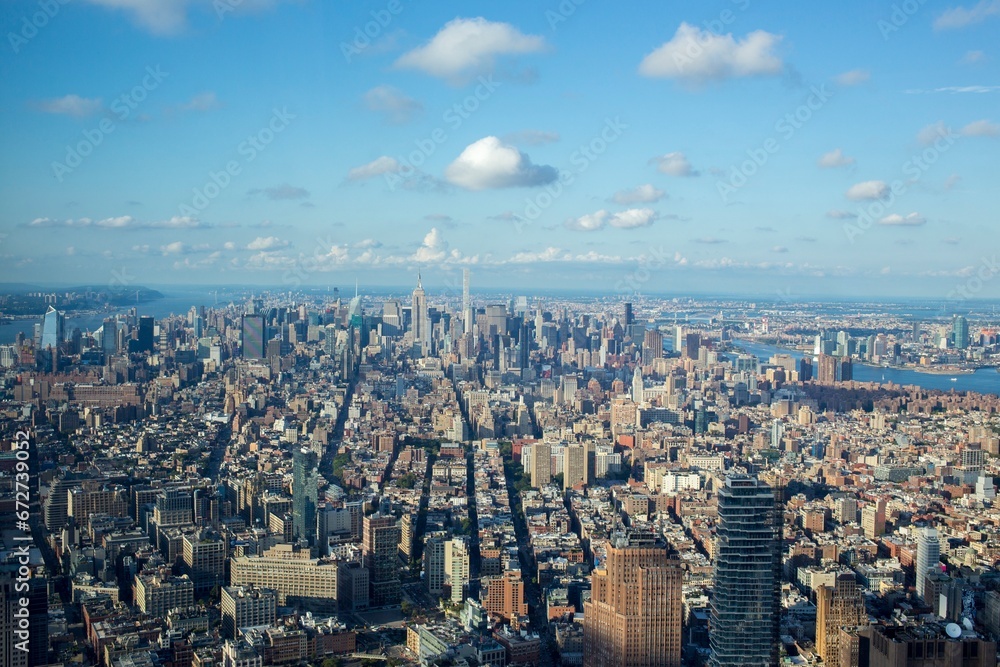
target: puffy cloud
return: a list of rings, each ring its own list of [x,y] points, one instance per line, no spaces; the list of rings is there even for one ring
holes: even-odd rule
[[[591,214],[587,214],[579,217],[566,220],[565,225],[568,229],[579,231],[595,231],[602,228],[607,221],[609,215],[608,211],[602,209]]]
[[[568,219],[565,223],[566,228],[576,231],[594,231],[602,228],[606,225],[622,229],[631,229],[649,226],[657,219],[657,214],[654,210],[647,208],[635,208],[616,213],[612,213],[602,209],[593,213],[575,218]]]
[[[616,192],[613,198],[613,202],[624,205],[629,205],[639,203],[654,203],[666,197],[666,192],[650,184],[644,184],[633,188]]]
[[[363,98],[364,104],[369,110],[384,114],[387,120],[394,124],[404,124],[408,122],[417,114],[423,110],[423,105],[418,101],[407,96],[396,88],[386,85],[380,85],[366,92]]]
[[[84,117],[92,115],[100,111],[102,107],[101,100],[97,98],[84,98],[74,94],[70,94],[63,97],[37,101],[33,106],[41,112],[52,114],[67,115],[75,117]]]
[[[717,81],[729,78],[779,74],[783,66],[781,59],[774,52],[782,37],[763,31],[755,31],[740,39],[735,39],[732,34],[718,35],[682,22],[673,38],[650,53],[640,63],[639,72],[646,76],[679,79],[695,82]]]
[[[960,130],[960,135],[968,137],[995,137],[1000,136],[1000,125],[991,122],[987,120],[979,120],[968,124]]]
[[[861,69],[855,69],[837,75],[833,80],[839,85],[845,87],[857,86],[870,80],[870,71]]]
[[[609,225],[619,228],[626,229],[630,229],[649,226],[657,219],[657,214],[654,210],[647,208],[630,209],[611,215],[608,220]]]
[[[913,212],[905,216],[898,214],[891,214],[879,220],[879,225],[894,226],[921,226],[927,223],[926,218],[915,212]]]
[[[541,36],[526,35],[510,24],[490,21],[480,17],[470,19],[457,18],[449,22],[427,43],[402,55],[394,64],[399,68],[420,70],[430,75],[445,78],[456,78],[462,75],[490,72],[498,56],[540,52],[547,47],[545,41]]]
[[[844,155],[842,149],[838,148],[821,156],[818,162],[819,166],[823,168],[833,168],[849,166],[855,164],[855,158]]]
[[[266,237],[257,237],[247,245],[246,249],[256,251],[267,251],[280,249],[288,246],[289,242],[274,236],[270,236]]]
[[[847,190],[846,195],[848,199],[856,201],[869,200],[875,200],[883,198],[889,193],[889,187],[886,182],[879,180],[873,180],[858,183],[852,186]]]
[[[972,7],[957,7],[949,8],[936,18],[934,22],[934,28],[938,30],[956,29],[980,23],[992,17],[1000,15],[1000,0],[982,0]]]
[[[466,147],[460,155],[445,169],[445,176],[450,183],[471,190],[477,190],[512,187],[526,187],[543,185],[554,181],[558,176],[557,170],[550,166],[533,164],[528,155],[514,147],[504,143],[494,136],[488,136]]]
[[[652,158],[649,162],[657,164],[658,170],[662,173],[678,177],[683,177],[698,176],[699,172],[694,170],[684,153],[680,152],[672,152],[664,155]]]
[[[424,263],[431,262],[443,262],[448,256],[448,245],[439,230],[435,227],[430,230],[425,236],[420,246],[411,258],[415,261]]]
[[[178,254],[188,253],[189,249],[182,241],[176,241],[162,246],[161,245],[160,250],[163,255]]]
[[[353,181],[357,181],[364,180],[389,173],[398,173],[401,168],[401,164],[394,158],[387,156],[381,156],[370,162],[361,166],[351,169],[348,174],[347,179]]]

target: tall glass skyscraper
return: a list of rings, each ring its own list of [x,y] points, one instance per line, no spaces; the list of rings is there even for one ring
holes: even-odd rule
[[[295,448],[293,459],[293,497],[292,501],[293,513],[293,537],[296,539],[305,538],[312,547],[316,540],[316,528],[317,524],[316,511],[318,500],[318,454],[307,447]]]
[[[57,311],[53,306],[49,306],[44,316],[41,337],[41,348],[45,349],[49,347],[58,348],[60,343],[64,338],[64,318],[63,314]]]
[[[968,320],[963,316],[960,315],[955,317],[953,324],[953,343],[956,349],[966,349],[969,345],[969,339]]]
[[[711,612],[710,640],[711,650],[710,667],[773,667],[779,664],[779,629],[782,513],[773,489],[763,482],[749,476],[731,476],[719,492],[716,554]]]

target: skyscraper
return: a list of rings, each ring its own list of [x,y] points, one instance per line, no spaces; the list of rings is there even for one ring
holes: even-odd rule
[[[663,333],[655,329],[645,330],[642,352],[643,364],[651,364],[653,360],[663,357]]]
[[[959,315],[955,317],[953,324],[953,342],[956,349],[966,349],[969,344],[968,322],[964,316]]]
[[[682,571],[679,561],[670,554],[666,545],[652,534],[632,533],[614,535],[608,544],[605,565],[591,574],[591,599],[584,603],[584,667],[673,667],[681,664],[682,607]]]
[[[472,333],[474,323],[474,316],[471,305],[470,290],[470,269],[466,268],[463,271],[463,317],[464,333],[468,334]]]
[[[710,638],[711,652],[710,667],[772,667],[778,664],[781,554],[781,513],[773,489],[757,479],[743,475],[728,477],[719,492],[717,530],[714,571],[714,587],[711,605]]]
[[[318,499],[318,455],[312,450],[305,447],[295,449],[293,456],[293,538],[298,539],[306,539],[311,546],[315,544],[316,538],[316,511]]]
[[[940,554],[940,545],[938,531],[930,526],[919,529],[917,537],[917,559],[915,567],[916,585],[917,594],[922,598],[924,598],[926,574],[939,566]],[[925,600],[926,602],[936,605],[936,601]]]
[[[624,305],[624,327],[626,328],[634,322],[633,315],[632,303],[627,301]]]
[[[59,344],[64,338],[64,316],[52,306],[49,306],[45,314],[43,319],[41,339],[41,348],[45,349],[49,347],[58,348]]]
[[[415,343],[424,343],[429,342],[430,337],[426,297],[422,284],[420,275],[418,272],[418,282],[416,287],[412,293],[411,310],[413,339]]]
[[[840,628],[854,628],[867,624],[867,617],[862,590],[858,584],[854,572],[848,571],[838,573],[832,586],[822,585],[817,588],[816,647],[818,653],[827,664],[837,664],[840,658]]]
[[[154,326],[155,322],[153,317],[149,316],[140,316],[138,323],[138,327],[137,342],[139,351],[150,352],[154,351]]]
[[[364,517],[362,547],[364,562],[370,573],[369,578],[371,589],[371,605],[377,607],[398,604],[401,596],[401,586],[399,575],[398,545],[400,540],[400,529],[394,517],[377,514]]]
[[[245,359],[264,359],[264,316],[260,314],[248,314],[243,316],[241,329],[242,335],[242,352]]]

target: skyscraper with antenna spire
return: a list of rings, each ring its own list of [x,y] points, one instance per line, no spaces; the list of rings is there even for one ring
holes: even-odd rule
[[[413,339],[414,343],[424,345],[429,343],[430,336],[426,296],[425,292],[422,286],[421,274],[418,271],[418,280],[417,285],[412,293],[411,310]]]
[[[463,301],[462,308],[464,327],[464,333],[469,334],[472,332],[474,321],[471,305],[470,294],[470,268],[463,268]]]

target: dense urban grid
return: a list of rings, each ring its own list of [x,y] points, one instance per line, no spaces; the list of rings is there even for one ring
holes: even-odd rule
[[[879,308],[674,298],[472,295],[467,270],[461,292],[416,288],[401,296],[272,291],[160,318],[145,314],[155,299],[131,308],[109,303],[99,294],[41,293],[18,300],[18,317],[29,318],[33,299],[46,307],[33,329],[0,348],[3,377],[0,426],[0,659],[6,665],[173,667],[353,664],[658,666],[994,667],[1000,635],[1000,516],[994,477],[1000,473],[1000,332],[987,315],[921,317]],[[861,368],[920,371],[928,378],[988,374],[982,393],[856,379]],[[102,304],[107,314],[94,332],[73,327],[64,303]]]

